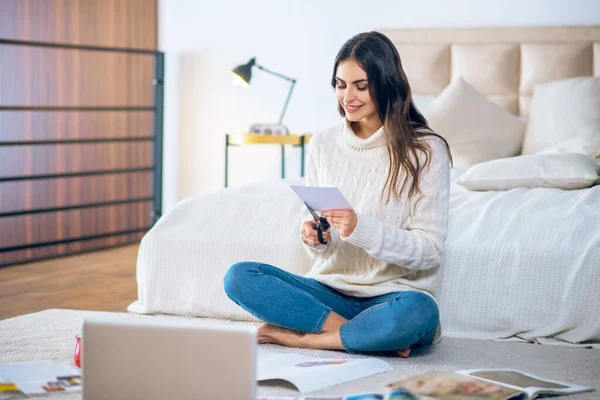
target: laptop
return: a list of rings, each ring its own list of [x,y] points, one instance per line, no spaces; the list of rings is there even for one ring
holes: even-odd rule
[[[119,316],[84,318],[82,356],[83,400],[109,399],[113,400],[212,399],[256,399],[256,349],[257,327],[222,323],[209,324],[200,320],[188,320],[132,315]]]

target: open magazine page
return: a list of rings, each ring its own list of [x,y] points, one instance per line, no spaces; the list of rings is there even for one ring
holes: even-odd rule
[[[504,400],[521,398],[524,393],[518,390],[469,376],[448,371],[431,371],[394,382],[386,386],[389,390],[397,390],[404,389],[425,399],[466,400],[480,399],[491,400]]]
[[[257,381],[281,379],[292,383],[301,393],[310,392],[345,382],[393,369],[390,364],[382,360],[375,358],[347,359],[328,359],[295,354],[271,352],[263,349],[259,349],[257,367]]]
[[[259,397],[258,400],[419,400],[419,398],[405,390],[402,389],[398,390],[394,390],[390,391],[386,394],[380,393],[361,393],[344,396],[311,396],[289,397]]]
[[[56,364],[49,361],[42,361],[38,362],[26,362],[0,365],[0,399],[10,399],[25,398],[30,395],[43,394],[60,391],[61,392],[80,391],[82,383],[79,369],[65,364]]]
[[[477,370],[467,370],[457,371],[458,373],[473,376],[491,382],[497,383],[525,392],[532,399],[542,394],[568,394],[585,392],[595,390],[592,388],[543,378],[527,373],[511,369],[479,369]]]

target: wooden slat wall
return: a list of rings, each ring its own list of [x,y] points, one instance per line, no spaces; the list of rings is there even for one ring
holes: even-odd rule
[[[0,5],[0,36],[6,39],[14,39],[75,44],[147,49],[155,50],[157,41],[157,7],[156,0],[1,0]]]
[[[0,248],[140,229],[141,232],[85,241],[0,253],[0,265],[135,242],[139,240],[151,222],[152,171],[142,171],[122,174],[0,182],[0,213],[114,201],[134,201],[126,204],[23,215],[0,218]],[[153,55],[146,55],[0,45],[0,106],[152,107]],[[0,0],[0,38],[58,43],[156,50],[157,41],[157,0]],[[152,136],[153,112],[138,111],[0,111],[0,141],[97,139]],[[127,168],[150,168],[153,162],[151,141],[20,146],[0,147],[0,177],[93,171]]]
[[[0,104],[7,106],[16,105],[41,106],[152,106],[153,55],[116,53],[93,51],[16,46],[0,46],[0,58],[2,62],[1,77]]]

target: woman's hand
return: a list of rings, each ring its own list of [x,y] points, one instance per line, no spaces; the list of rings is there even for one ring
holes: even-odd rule
[[[302,224],[301,233],[302,237],[302,241],[308,245],[314,247],[318,246],[320,243],[318,239],[317,224],[313,221],[307,221]],[[330,239],[330,230],[322,232],[323,239],[327,244]]]
[[[357,224],[357,215],[353,210],[343,209],[333,210],[326,210],[322,212],[322,216],[324,216],[330,224],[333,227],[344,237],[350,236],[353,232]]]

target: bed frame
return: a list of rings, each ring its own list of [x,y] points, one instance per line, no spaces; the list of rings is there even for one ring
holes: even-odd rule
[[[394,42],[400,54],[403,66],[410,82],[413,95],[436,96],[454,79],[460,76],[491,100],[517,115],[528,116],[534,85],[577,76],[600,76],[600,26],[573,27],[484,28],[456,29],[387,29],[379,30]]]

